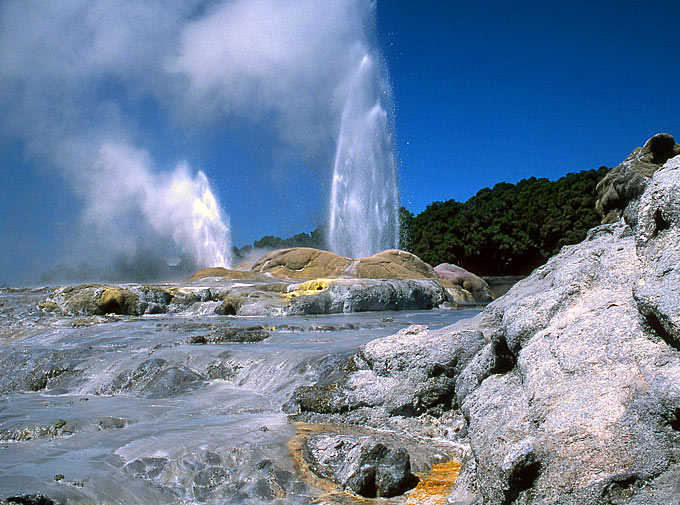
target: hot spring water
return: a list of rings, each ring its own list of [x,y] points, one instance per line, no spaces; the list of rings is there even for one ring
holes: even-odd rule
[[[287,445],[296,429],[281,409],[297,386],[314,382],[324,367],[355,352],[356,348],[369,340],[395,332],[410,324],[427,324],[435,329],[477,312],[437,310],[420,312],[368,313],[326,316],[254,317],[250,318],[204,315],[198,306],[193,315],[164,314],[139,317],[109,317],[94,325],[94,320],[41,313],[36,305],[47,296],[48,290],[0,290],[0,447],[0,498],[23,493],[40,493],[78,503],[143,504],[234,503],[308,503],[320,493],[297,474]],[[265,328],[272,336],[257,343],[191,344],[192,337],[209,334],[224,326]]]

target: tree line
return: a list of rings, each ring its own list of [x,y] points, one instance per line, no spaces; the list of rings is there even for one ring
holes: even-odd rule
[[[453,263],[480,275],[525,275],[544,263],[563,246],[580,242],[585,238],[587,230],[599,224],[600,218],[595,211],[596,185],[610,169],[603,166],[598,169],[571,173],[555,181],[533,177],[522,180],[515,184],[501,182],[490,188],[483,188],[464,203],[453,200],[433,202],[417,216],[402,206],[399,211],[400,229],[400,248],[413,253],[433,266],[443,263]],[[275,249],[293,247],[325,248],[325,228],[322,224],[310,233],[302,233],[286,238],[268,235],[242,248],[233,247],[235,258],[244,258],[254,249]]]
[[[600,223],[600,217],[595,211],[596,185],[609,169],[601,166],[599,169],[570,173],[555,181],[533,177],[522,180],[515,184],[499,183],[492,188],[484,188],[464,203],[453,200],[434,202],[416,216],[403,207],[400,212],[402,247],[434,266],[441,263],[453,263],[480,275],[525,275],[544,263],[565,245],[578,243],[584,239],[587,231]]]

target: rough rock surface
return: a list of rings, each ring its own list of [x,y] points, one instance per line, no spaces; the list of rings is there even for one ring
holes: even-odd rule
[[[293,278],[324,278],[341,276],[351,264],[351,260],[330,252],[312,248],[300,247],[272,251],[256,261],[252,268],[253,273],[268,273],[278,277]]]
[[[485,280],[459,266],[447,263],[442,263],[433,269],[440,278],[450,281],[464,289],[470,292],[477,301],[482,301],[487,302],[492,300],[490,287]]]
[[[382,279],[438,279],[439,277],[432,267],[413,254],[405,251],[393,249],[381,252],[369,257],[359,259],[356,265],[356,270],[357,276],[361,278]]]
[[[320,476],[335,481],[357,494],[368,498],[397,496],[414,487],[418,479],[412,475],[409,453],[404,449],[391,447],[367,437],[357,437],[338,435],[318,435],[305,439],[303,453],[312,470]]]
[[[212,277],[226,279],[249,279],[255,277],[255,273],[248,271],[244,271],[237,269],[228,269],[221,267],[213,267],[211,268],[204,268],[197,271],[189,278],[189,282],[192,282],[201,279]]]
[[[470,451],[459,482],[449,497],[451,503],[585,505],[678,503],[680,492],[680,278],[680,157],[675,157],[654,174],[641,199],[625,211],[636,218],[594,228],[583,243],[566,248],[474,318],[435,332],[415,326],[394,336],[367,343],[334,378],[297,390],[293,397],[301,416],[333,416],[334,422],[357,422],[356,412],[366,411],[362,418],[414,417],[424,412],[435,416],[448,408],[460,408],[466,420],[466,442]]]
[[[596,204],[596,209],[603,219],[603,224],[617,221],[621,216],[623,211],[630,201],[642,195],[652,175],[669,159],[680,154],[680,145],[675,143],[674,137],[666,133],[659,133],[648,140],[643,147],[636,148],[625,160],[607,174],[597,185],[598,198]]]
[[[255,282],[267,282],[267,276],[273,276],[282,279],[349,279],[400,280],[437,280],[448,292],[449,298],[456,303],[489,302],[491,298],[488,286],[482,279],[461,269],[453,279],[441,277],[431,266],[412,254],[401,250],[387,250],[366,258],[355,259],[344,257],[327,251],[302,247],[272,251],[255,262],[250,272],[246,272],[221,268],[208,268],[197,271],[189,281],[195,283],[204,279],[249,279]],[[223,314],[240,315],[243,301],[237,293],[223,304]],[[399,310],[387,307],[380,309],[357,309],[360,310]],[[412,308],[430,308],[430,306]],[[255,315],[250,312],[243,315]],[[280,304],[274,303],[278,309]]]
[[[167,288],[138,285],[85,285],[71,286],[55,289],[41,305],[41,309],[76,316],[99,315],[139,315],[161,313],[190,313],[194,311],[224,315],[253,316],[277,316],[295,314],[325,314],[389,310],[424,310],[445,305],[472,301],[471,295],[460,287],[446,288],[437,280],[319,279],[300,283],[294,279],[272,282],[271,278],[264,281],[252,279],[246,282],[213,279],[213,284]],[[95,324],[82,318],[74,321],[74,325]]]

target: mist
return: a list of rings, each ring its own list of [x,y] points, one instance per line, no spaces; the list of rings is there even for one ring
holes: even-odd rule
[[[79,209],[64,261],[86,260],[115,265],[117,258],[139,258],[151,250],[160,258],[185,256],[198,266],[231,266],[231,229],[229,216],[241,212],[222,199],[230,180],[229,170],[245,173],[256,180],[267,176],[259,167],[230,165],[226,159],[223,168],[192,166],[193,141],[200,145],[202,136],[213,136],[225,119],[233,124],[262,125],[276,133],[277,141],[267,149],[289,149],[322,178],[330,179],[330,165],[340,131],[348,80],[366,52],[375,52],[375,2],[360,0],[252,0],[127,3],[114,0],[49,0],[38,3],[8,0],[0,5],[0,131],[5,138],[19,142],[40,183],[41,172],[59,173]],[[158,109],[182,141],[157,137],[148,109]],[[208,180],[206,168],[210,168],[214,180]],[[177,148],[188,147],[186,155]]]

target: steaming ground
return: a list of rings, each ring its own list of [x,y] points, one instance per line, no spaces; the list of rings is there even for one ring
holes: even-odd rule
[[[43,174],[59,174],[79,210],[77,220],[50,229],[25,231],[34,241],[21,254],[42,255],[48,265],[85,259],[107,266],[116,257],[137,258],[141,251],[155,251],[161,256],[187,256],[198,266],[231,265],[231,233],[229,216],[240,213],[222,195],[241,190],[230,186],[232,172],[245,173],[258,184],[272,176],[282,152],[315,172],[331,186],[329,160],[336,159],[334,180],[340,167],[353,181],[367,173],[368,180],[355,186],[375,185],[375,174],[386,181],[384,194],[376,196],[368,191],[332,199],[368,209],[380,208],[378,220],[390,230],[377,248],[396,246],[396,176],[391,141],[391,101],[385,73],[376,63],[357,88],[356,74],[365,59],[381,60],[375,41],[375,3],[367,0],[242,0],[173,2],[158,0],[135,4],[106,0],[50,0],[38,3],[9,0],[0,5],[0,130],[7,141],[17,143],[37,177],[29,183],[39,188]],[[206,137],[227,144],[235,141],[224,124],[248,137],[248,143],[270,162],[266,170],[259,164],[242,164],[242,160],[220,159],[216,166],[207,167],[194,163],[195,154],[206,149]],[[379,129],[378,144],[340,153],[340,145],[351,146],[366,136],[367,127]],[[275,131],[271,144],[256,144],[263,129]],[[45,249],[64,251],[61,258],[35,248],[53,235]],[[377,224],[350,232],[374,237]],[[3,244],[3,256],[19,256],[18,247]],[[8,209],[8,218],[19,228],[22,213]],[[313,195],[319,206],[329,205],[330,196]],[[366,250],[341,250],[348,255],[361,256]],[[28,277],[28,272],[14,272],[14,278]],[[281,215],[295,214],[296,209],[282,209]],[[347,242],[330,236],[330,244]],[[271,200],[264,190],[257,197]],[[210,182],[206,172],[216,175]]]

